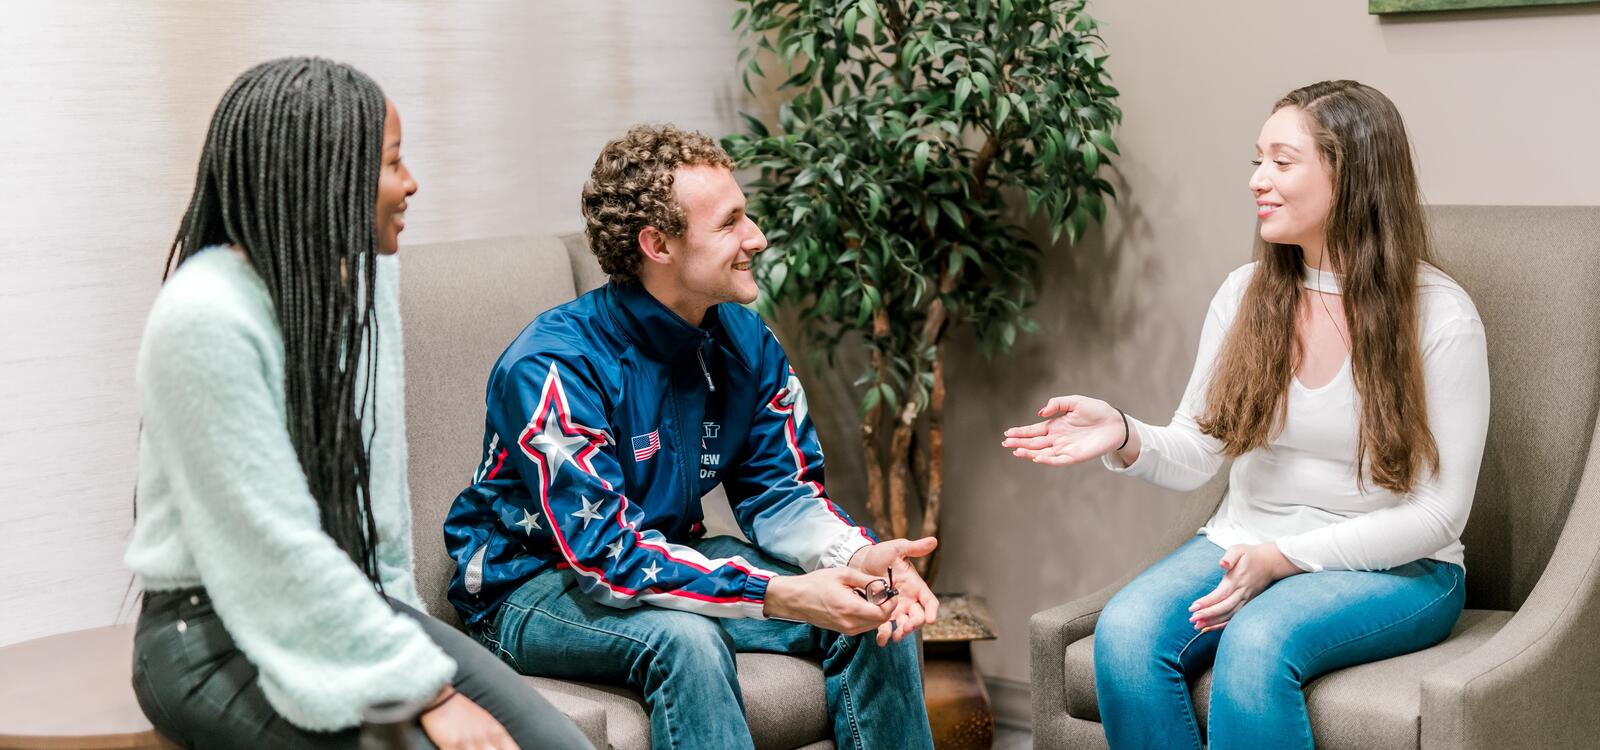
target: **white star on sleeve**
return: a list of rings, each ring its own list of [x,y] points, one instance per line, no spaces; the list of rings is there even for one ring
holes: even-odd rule
[[[624,546],[624,541],[619,539],[611,545],[607,545],[607,547],[610,551],[606,558],[617,558],[621,556]]]
[[[555,477],[565,463],[572,460],[576,451],[589,444],[589,439],[583,436],[569,436],[562,429],[556,416],[553,414],[546,416],[542,432],[535,435],[529,441],[532,447],[544,455],[550,462],[550,477]]]
[[[602,518],[601,514],[597,512],[601,505],[601,501],[596,501],[591,504],[589,498],[580,498],[583,507],[578,511],[571,513],[570,516],[583,519],[583,528],[586,530],[588,523],[592,520],[598,520]]]
[[[523,518],[515,523],[516,526],[522,527],[525,533],[531,534],[536,529],[542,529],[538,521],[540,514],[536,513],[531,514],[525,509],[523,509]]]
[[[648,582],[655,582],[658,574],[661,570],[653,560],[650,565],[642,570]]]

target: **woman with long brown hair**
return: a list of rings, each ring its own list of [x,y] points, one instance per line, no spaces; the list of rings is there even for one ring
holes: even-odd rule
[[[1181,403],[1168,426],[1149,426],[1098,399],[1072,395],[1053,399],[1038,413],[1045,421],[1008,430],[1003,445],[1022,458],[1057,466],[1101,458],[1110,469],[1178,490],[1198,488],[1232,456],[1228,494],[1199,535],[1137,577],[1107,604],[1095,629],[1095,671],[1101,718],[1112,747],[1313,747],[1302,685],[1327,671],[1416,651],[1445,639],[1464,603],[1462,533],[1470,509],[1487,429],[1489,386],[1483,326],[1467,294],[1434,264],[1410,148],[1400,114],[1383,93],[1354,81],[1327,81],[1294,90],[1277,103],[1261,131],[1250,187],[1260,221],[1255,261],[1231,273],[1215,296],[1203,324],[1197,361]],[[1208,737],[1201,736],[1186,681],[1213,667]]]

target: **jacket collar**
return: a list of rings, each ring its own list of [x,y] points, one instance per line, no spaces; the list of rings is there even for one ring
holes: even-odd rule
[[[607,286],[615,321],[634,345],[652,359],[669,362],[686,351],[705,344],[720,327],[718,307],[709,309],[701,326],[693,326],[655,298],[639,284],[610,282]]]

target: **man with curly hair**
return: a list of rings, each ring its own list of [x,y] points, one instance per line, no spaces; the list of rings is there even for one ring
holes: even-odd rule
[[[611,282],[539,316],[505,351],[490,374],[482,460],[473,482],[456,500],[446,521],[446,540],[458,567],[449,596],[475,637],[525,674],[626,684],[645,696],[655,747],[752,748],[735,669],[736,651],[781,652],[821,657],[837,746],[841,748],[932,748],[912,632],[935,619],[939,602],[906,560],[932,552],[935,539],[879,541],[830,501],[823,484],[823,458],[802,387],[772,331],[743,306],[759,293],[750,267],[767,240],[749,216],[728,155],[707,137],[668,126],[636,126],[604,147],[581,196],[589,243]],[[726,536],[705,537],[700,498],[721,483],[748,543]]]

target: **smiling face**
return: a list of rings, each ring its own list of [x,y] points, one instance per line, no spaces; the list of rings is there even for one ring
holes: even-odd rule
[[[1256,148],[1256,167],[1249,182],[1249,187],[1256,200],[1260,236],[1268,243],[1300,246],[1315,251],[1319,258],[1325,241],[1327,221],[1333,201],[1333,185],[1331,171],[1312,133],[1313,124],[1299,107],[1287,106],[1277,110],[1264,124]]]
[[[746,199],[730,171],[720,166],[685,166],[673,171],[673,194],[685,213],[686,229],[679,237],[665,237],[665,246],[672,261],[669,267],[677,298],[691,307],[703,309],[725,302],[750,303],[757,298],[758,290],[751,267],[754,257],[767,247],[766,237],[745,212]]]
[[[398,236],[405,226],[404,216],[407,206],[407,199],[417,191],[417,185],[401,158],[401,125],[397,111],[392,100],[386,100],[386,110],[382,158],[377,194],[376,217],[376,233],[379,254],[392,254],[398,252]]]

